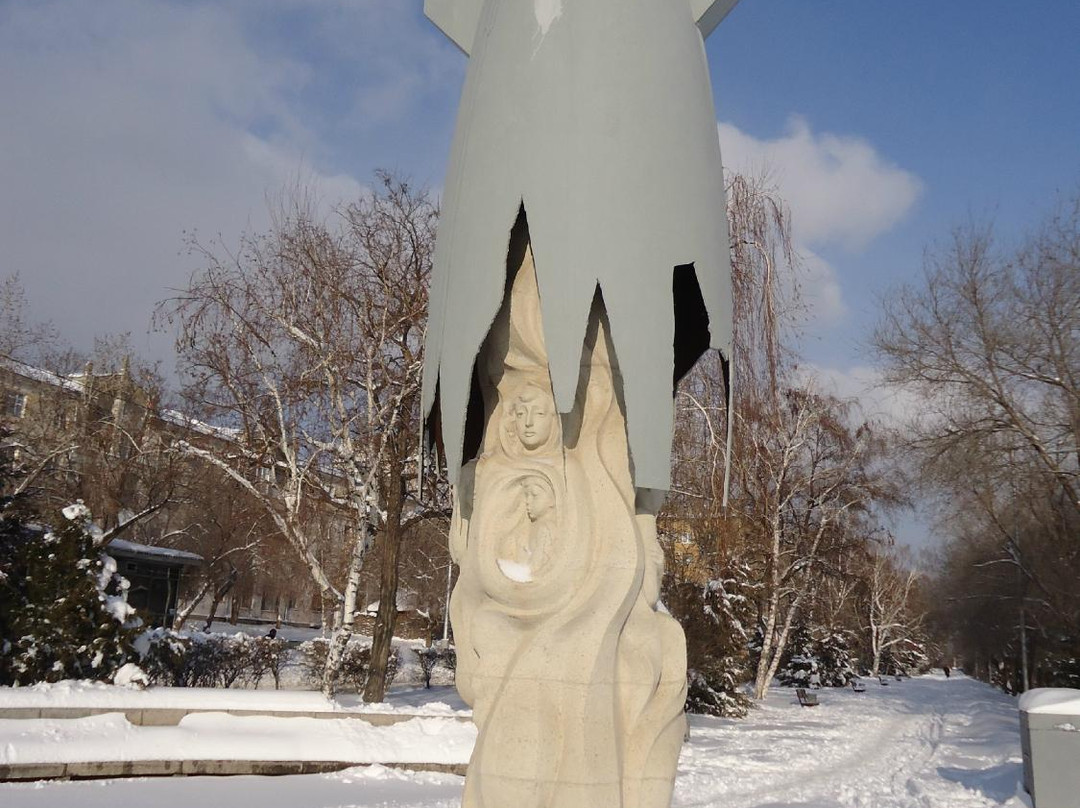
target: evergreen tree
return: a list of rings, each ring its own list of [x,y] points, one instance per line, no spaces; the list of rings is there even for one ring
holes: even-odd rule
[[[851,650],[851,632],[844,630],[833,630],[821,627],[808,628],[804,625],[793,629],[785,659],[778,670],[777,677],[784,686],[805,687],[812,685],[827,687],[845,687],[856,675],[856,661]]]
[[[88,530],[88,511],[80,504],[64,509],[62,526],[56,531],[36,525],[21,496],[0,503],[0,685],[21,685],[75,678],[109,681],[122,664],[137,658],[131,644],[139,621],[121,595],[128,582],[116,573],[116,562],[98,548]]]
[[[687,642],[688,670],[688,690],[686,708],[687,712],[728,717],[743,717],[749,708],[751,701],[741,686],[749,679],[750,671],[745,627],[751,619],[751,598],[747,596],[752,586],[747,568],[731,562],[721,575],[702,586],[688,582],[669,585],[664,599],[673,614],[683,626]]]

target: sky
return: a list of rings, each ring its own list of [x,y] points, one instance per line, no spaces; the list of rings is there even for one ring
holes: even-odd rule
[[[130,332],[136,349],[171,364],[169,335],[147,333],[153,305],[184,285],[199,263],[184,250],[187,235],[234,245],[243,231],[267,227],[267,199],[297,179],[315,184],[326,207],[360,194],[377,167],[398,171],[440,190],[467,59],[422,16],[422,0],[0,0],[0,277],[19,272],[36,319],[50,320],[70,343],[87,349],[95,334]],[[811,307],[799,343],[804,364],[842,394],[862,396],[869,411],[894,412],[906,403],[869,390],[877,376],[864,346],[881,298],[898,284],[918,280],[924,250],[966,221],[993,221],[1003,241],[1018,239],[1051,208],[1056,195],[1080,190],[1080,3],[1058,0],[743,0],[706,42],[722,153],[729,169],[768,172],[791,210],[795,239],[803,260],[802,288]]]

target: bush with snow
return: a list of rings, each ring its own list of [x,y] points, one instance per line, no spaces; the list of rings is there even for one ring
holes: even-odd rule
[[[886,674],[896,674],[913,675],[925,672],[930,669],[930,655],[927,651],[926,643],[920,637],[907,637],[883,652],[880,667],[880,672]]]
[[[731,562],[722,570],[722,574],[703,585],[686,582],[669,582],[663,598],[673,615],[683,627],[687,643],[688,671],[686,710],[692,713],[729,717],[741,717],[746,714],[751,703],[742,686],[750,679],[749,659],[745,626],[752,620],[752,591],[754,587],[746,566]]]
[[[356,689],[356,693],[362,693],[366,685],[371,662],[371,639],[365,637],[353,636],[349,641],[343,657],[339,680]],[[302,663],[306,677],[313,687],[320,688],[329,650],[329,640],[325,638],[316,638],[300,644]],[[385,682],[387,689],[394,679],[400,664],[396,649],[391,653],[387,663]]]
[[[1080,641],[1067,636],[1056,638],[1053,649],[1045,653],[1036,665],[1033,680],[1039,687],[1067,688],[1080,689]]]
[[[97,547],[87,527],[89,517],[81,503],[65,509],[62,526],[54,531],[29,526],[15,511],[5,507],[0,521],[0,684],[27,684],[74,679],[111,681],[120,668],[135,657],[132,641],[140,622],[123,596],[129,583],[117,573],[116,561]]]
[[[130,662],[123,665],[116,673],[113,678],[113,684],[123,687],[129,687],[135,689],[143,689],[150,684],[149,676],[135,663]]]
[[[254,637],[240,632],[233,634],[189,632],[181,632],[156,627],[143,633],[136,643],[143,667],[152,683],[176,687],[232,687],[237,683],[256,688],[266,675],[272,677],[276,687],[280,686],[280,676],[287,658],[286,643],[281,639],[266,637]]]
[[[777,677],[782,685],[794,687],[820,686],[825,687],[844,687],[857,676],[856,666],[857,662],[851,650],[853,635],[847,630],[835,630],[819,627],[812,629],[801,627],[793,631],[785,658],[777,672]]]
[[[443,680],[448,679],[452,682],[456,666],[456,651],[454,647],[447,644],[436,643],[428,647],[420,648],[415,651],[419,664],[425,688],[430,688],[434,676],[438,682],[437,672],[443,673]]]

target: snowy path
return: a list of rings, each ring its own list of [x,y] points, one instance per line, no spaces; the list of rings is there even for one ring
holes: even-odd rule
[[[692,743],[683,752],[674,805],[734,808],[979,808],[1023,805],[1013,797],[1021,775],[1016,701],[968,678],[923,677],[884,687],[871,682],[867,693],[821,691],[822,706],[808,709],[791,705],[790,691],[778,691],[744,723],[695,718]]]
[[[790,690],[774,690],[767,702],[743,721],[694,718],[691,741],[684,750],[673,804],[678,808],[1023,808],[1015,793],[1020,774],[1020,754],[1015,701],[971,679],[928,676],[883,687],[871,681],[866,693],[821,691],[821,706],[809,709],[798,707]],[[7,808],[52,808],[71,805],[81,808],[112,808],[119,804],[146,804],[167,808],[211,808],[256,805],[260,808],[450,808],[458,805],[462,779],[447,775],[411,774],[374,767],[331,774],[273,778],[196,778],[0,785],[0,803]]]

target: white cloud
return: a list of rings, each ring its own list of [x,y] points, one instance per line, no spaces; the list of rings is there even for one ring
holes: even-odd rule
[[[833,266],[827,261],[808,247],[800,245],[798,249],[800,260],[799,284],[801,301],[806,305],[810,318],[810,324],[836,324],[844,318],[848,310],[843,298],[840,280]]]
[[[725,167],[750,176],[764,176],[790,208],[793,238],[801,263],[798,281],[807,316],[806,326],[814,330],[832,327],[843,321],[847,312],[840,275],[821,252],[836,246],[849,251],[860,249],[895,225],[912,207],[923,187],[919,178],[887,162],[866,140],[857,137],[814,133],[804,118],[793,116],[783,137],[761,140],[723,121],[717,125]]]
[[[830,367],[812,363],[804,363],[798,370],[799,382],[812,382],[822,392],[857,401],[864,417],[880,421],[891,427],[898,427],[914,415],[919,405],[916,395],[900,389],[884,386],[880,369],[866,365],[855,365],[844,368]]]
[[[429,62],[396,72],[412,55],[386,29],[417,29],[416,9],[398,3],[272,0],[253,6],[242,2],[171,2],[167,0],[15,0],[0,6],[0,200],[0,276],[20,271],[37,317],[52,319],[70,341],[86,347],[95,333],[131,330],[139,343],[154,303],[185,282],[194,265],[179,253],[183,230],[234,241],[241,231],[267,225],[266,197],[299,176],[317,185],[323,203],[357,196],[362,185],[336,162],[326,123],[308,113],[330,82],[320,71],[325,51],[290,49],[258,26],[288,24],[271,13],[296,14],[332,47],[343,51],[352,25],[354,60],[370,57],[377,67],[345,88],[353,106],[341,114],[370,120],[395,114],[432,76]],[[431,50],[433,35],[417,46]]]
[[[786,133],[776,139],[758,139],[727,123],[717,125],[725,164],[736,171],[753,173],[766,170],[791,208],[796,239],[809,247],[839,246],[856,251],[898,223],[914,204],[922,189],[922,183],[916,176],[888,162],[865,140],[857,137],[813,132],[805,119],[795,116],[790,119]]]

